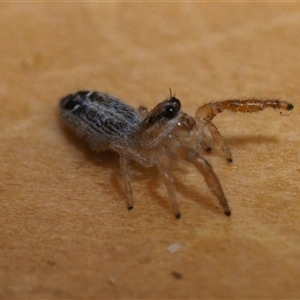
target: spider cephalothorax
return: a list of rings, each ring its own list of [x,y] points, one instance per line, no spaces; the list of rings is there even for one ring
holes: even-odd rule
[[[182,111],[180,101],[170,93],[170,97],[157,105],[149,112],[146,107],[141,107],[137,110],[115,97],[100,92],[88,91],[82,91],[65,96],[59,103],[60,114],[66,125],[87,141],[91,148],[97,151],[113,150],[119,153],[121,171],[126,193],[128,210],[133,208],[133,195],[130,183],[128,164],[131,159],[145,166],[156,166],[168,190],[168,196],[177,218],[181,216],[177,200],[175,188],[170,169],[170,161],[174,154],[191,163],[202,173],[209,188],[215,194],[223,208],[225,214],[229,216],[231,212],[219,181],[211,166],[200,154],[200,148],[206,150],[210,149],[205,143],[205,137],[208,131],[217,144],[221,146],[223,152],[228,162],[232,162],[232,156],[221,135],[212,121],[215,116],[225,110],[236,112],[256,112],[270,107],[276,109],[289,111],[293,109],[293,104],[275,99],[261,100],[254,99],[242,100],[230,100],[208,103],[198,108],[194,117],[190,116]]]

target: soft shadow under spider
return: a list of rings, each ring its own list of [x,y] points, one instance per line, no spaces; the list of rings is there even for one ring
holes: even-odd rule
[[[181,164],[177,162],[176,166],[172,172],[177,193],[181,194],[181,198],[185,197],[190,199],[211,211],[214,211],[217,215],[219,210],[212,210],[212,207],[221,208],[218,203],[214,203],[214,197],[205,196],[201,193],[201,189],[207,188],[206,184],[204,180],[196,189],[191,192],[185,184],[174,175],[179,172],[182,176],[182,178],[189,173]],[[138,164],[133,162],[131,168],[133,173],[131,177],[132,181],[137,182],[147,181],[149,195],[156,199],[158,204],[166,210],[171,210],[171,209],[165,195],[160,195],[157,190],[160,185],[160,179],[157,172],[154,168],[146,168]],[[229,146],[234,146],[238,147],[239,145],[248,144],[275,143],[277,142],[277,137],[257,135],[247,135],[245,136],[238,136],[226,138],[227,143]],[[124,194],[120,175],[117,168],[113,173],[114,173],[111,177],[111,184],[118,192],[121,197],[126,197],[125,192]],[[231,166],[224,158],[221,151],[217,147],[213,147],[208,151],[202,150],[201,154],[203,157],[212,155],[221,156],[223,164]],[[204,177],[199,173],[199,177]],[[196,168],[193,172],[197,173]],[[119,177],[118,181],[115,177]],[[233,163],[234,165],[234,158]]]
[[[155,203],[159,205],[166,211],[172,211],[172,206],[171,208],[169,202],[166,197],[167,191],[166,189],[162,194],[158,193],[158,188],[164,188],[163,184],[160,184],[160,178],[155,168],[146,168],[137,164],[134,164],[131,179],[136,183],[142,184],[143,181],[147,181],[144,184],[148,186],[147,191],[143,192],[155,199]],[[176,173],[179,169],[183,177],[190,172],[185,169],[186,168],[177,165],[174,169],[175,172],[172,172],[176,189],[176,191],[182,196],[180,198],[187,197],[197,203],[200,203],[202,207],[206,207],[211,212],[213,207],[219,207],[218,203],[215,204],[213,197],[204,197],[201,192],[196,189],[191,192],[187,194],[188,188],[181,180],[177,179]],[[126,195],[123,189],[122,180],[118,172],[118,169],[115,169],[110,177],[110,183],[116,190],[122,199],[126,200]],[[203,182],[199,185],[199,189],[203,188],[203,189],[207,188],[207,187],[203,178]],[[134,210],[139,208],[135,208],[140,204],[135,202]],[[136,201],[143,201],[143,199],[136,198]],[[220,212],[212,210],[217,214]],[[200,178],[203,174],[199,174]]]
[[[154,167],[146,168],[142,166],[135,162],[132,162],[131,166],[130,167],[130,177],[132,182],[142,185],[143,184],[141,183],[146,181],[146,185],[152,186],[149,182],[149,181],[153,182],[153,180],[159,180],[159,177],[158,179],[156,178],[157,172],[155,168]],[[110,184],[117,192],[117,193],[123,201],[122,203],[126,208],[126,195],[122,181],[122,178],[120,172],[120,167],[118,166],[112,170],[112,174],[110,176]],[[134,210],[135,210],[136,205],[138,205],[140,200],[138,198],[135,203]],[[168,201],[166,201],[166,207],[169,205]],[[149,187],[148,192],[150,189]],[[135,191],[132,192],[135,193]],[[118,158],[117,161],[118,163]]]
[[[112,173],[110,177],[109,183],[117,192],[124,201],[124,207],[126,204],[126,195],[123,189],[122,180],[120,172],[119,159],[119,155],[113,151],[108,151],[96,152],[90,149],[87,144],[75,135],[67,128],[60,123],[61,130],[69,142],[73,144],[77,148],[84,153],[86,160],[97,166],[107,169],[111,169]],[[172,210],[167,200],[165,195],[160,195],[157,191],[157,189],[160,185],[160,179],[157,172],[153,167],[149,168],[144,167],[132,161],[131,166],[132,171],[131,177],[132,181],[141,183],[143,181],[147,181],[145,184],[149,186],[148,190],[149,196],[153,196],[158,204],[166,210]],[[204,197],[201,193],[201,189],[207,188],[204,179],[202,184],[198,185],[200,190],[196,189],[189,193],[186,191],[189,191],[188,187],[180,180],[174,176],[174,182],[177,192],[183,197],[187,197],[197,203],[200,203],[202,207],[212,210],[212,207],[219,207],[218,203],[215,206],[213,197]],[[263,142],[274,143],[278,140],[274,137],[269,136],[269,137],[258,135],[250,135],[246,136],[226,137],[227,145],[237,147],[243,144],[260,144]],[[213,155],[223,157],[222,152],[209,141],[213,146],[209,151],[202,150],[201,153],[202,157]],[[173,169],[181,172],[183,178],[188,172],[180,163]],[[223,164],[228,164],[225,159]],[[192,172],[198,172],[196,169]],[[217,215],[217,211],[213,210]],[[141,199],[137,199],[138,202]]]
[[[81,139],[75,135],[74,134],[73,132],[64,126],[59,121],[61,130],[65,136],[68,141],[72,144],[84,154],[86,160],[97,166],[101,166],[102,168],[109,169],[114,169],[119,168],[119,162],[118,164],[119,155],[115,152],[110,150],[106,151],[98,152],[95,151],[90,149],[86,142]],[[82,164],[86,163],[83,160]]]
[[[190,169],[192,170],[187,170],[180,162],[172,169],[172,173],[177,194],[180,194],[179,201],[180,203],[180,199],[188,198],[196,203],[200,204],[200,206],[210,211],[212,211],[216,214],[223,213],[222,208],[219,203],[214,200],[213,194],[204,197],[201,191],[207,189],[208,193],[211,193],[205,182],[203,175],[196,170]],[[167,200],[166,196],[158,194],[157,190],[158,184],[154,184],[149,187],[149,191],[151,191],[151,195],[153,195],[159,204],[167,210],[173,209],[168,205],[169,203]],[[184,182],[183,178],[191,172],[195,172],[196,178],[198,180],[197,176],[199,176],[199,184],[195,186],[192,192],[189,188]],[[159,182],[159,178],[157,175],[154,180]],[[181,179],[178,179],[178,173],[180,173]],[[214,210],[211,208],[216,208],[219,210]],[[229,164],[225,160],[225,164]],[[164,192],[167,193],[167,191]]]

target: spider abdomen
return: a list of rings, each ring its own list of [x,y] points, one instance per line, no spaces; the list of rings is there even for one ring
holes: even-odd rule
[[[127,141],[132,140],[141,122],[141,117],[137,110],[120,100],[110,95],[100,92],[81,91],[76,93],[67,95],[60,100],[59,107],[61,117],[68,127],[74,131],[88,142],[92,148],[101,150],[109,147],[112,143],[116,143],[118,140]]]

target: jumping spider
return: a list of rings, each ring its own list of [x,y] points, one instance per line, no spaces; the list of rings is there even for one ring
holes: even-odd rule
[[[229,216],[231,212],[220,183],[210,164],[199,154],[199,149],[210,150],[205,143],[205,134],[210,133],[216,143],[221,146],[223,152],[228,162],[232,162],[232,156],[221,135],[212,121],[215,116],[225,110],[236,112],[255,112],[270,108],[290,111],[294,108],[292,103],[275,99],[263,100],[252,99],[244,100],[230,100],[208,103],[198,108],[194,117],[190,116],[182,111],[180,101],[170,92],[170,97],[157,105],[149,112],[145,107],[141,107],[137,110],[115,97],[100,92],[90,91],[81,91],[66,96],[60,100],[59,107],[61,116],[66,125],[75,131],[77,135],[85,139],[91,148],[96,151],[113,150],[119,153],[121,171],[126,192],[128,210],[133,209],[133,195],[130,183],[128,168],[129,161],[133,160],[147,167],[156,166],[168,191],[168,196],[174,210],[176,218],[180,218],[181,214],[177,201],[174,183],[170,170],[171,161],[170,160],[171,154],[175,154],[194,165],[203,175],[207,184],[211,191],[218,199],[223,208],[225,214]]]

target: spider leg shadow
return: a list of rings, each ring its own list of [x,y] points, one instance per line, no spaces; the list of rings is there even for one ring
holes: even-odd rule
[[[238,136],[234,136],[227,138],[226,139],[227,144],[230,146],[237,146],[245,144],[255,144],[270,143],[274,143],[278,142],[278,138],[277,140],[276,136],[266,136],[258,134],[259,135],[252,135]]]
[[[181,195],[181,198],[188,198],[194,202],[199,204],[203,207],[210,211],[213,211],[216,215],[221,214],[223,214],[223,210],[218,200],[210,191],[203,177],[203,179],[204,180],[198,180],[201,182],[197,185],[195,185],[193,190],[191,192],[191,188],[184,184],[183,181],[174,176],[174,181],[177,193]],[[201,192],[202,188],[204,191],[205,189],[209,192],[208,196],[204,196]],[[193,172],[195,172],[200,178],[204,176],[195,169]],[[217,207],[217,210],[212,209]],[[179,200],[180,202],[180,197]]]
[[[182,211],[182,205],[180,200],[184,197],[192,200],[197,203],[201,203],[201,206],[206,208],[211,211],[215,207],[219,208],[217,211],[213,210],[216,214],[223,213],[222,207],[219,204],[217,199],[214,199],[214,195],[212,193],[210,198],[201,194],[201,188],[209,190],[203,178],[201,186],[197,187],[191,192],[190,188],[185,184],[183,183],[182,179],[178,179],[178,175],[173,175],[180,173],[181,178],[188,174],[188,171],[182,166],[176,164],[176,168],[172,168],[172,174],[177,195],[177,196],[181,196],[177,198],[179,206]],[[155,199],[158,204],[173,215],[173,211],[169,201],[168,200],[167,190],[164,184],[160,184],[160,176],[154,175],[156,174],[151,174],[152,178],[148,180],[149,187],[148,190],[153,198]],[[158,188],[164,188],[165,190],[163,195],[158,192]],[[199,173],[195,168],[194,173]],[[196,175],[204,177],[200,173]]]
[[[97,185],[97,176],[99,176],[99,181],[101,180],[105,183],[106,182],[108,189],[111,189],[119,195],[119,197],[113,197],[110,199],[120,205],[124,205],[124,210],[126,213],[126,195],[124,187],[122,183],[122,178],[120,170],[119,158],[119,154],[114,151],[109,150],[105,151],[100,151],[98,152],[91,149],[85,141],[81,138],[77,136],[71,130],[66,128],[60,121],[61,129],[66,138],[69,142],[71,144],[82,153],[84,154],[84,159],[79,163],[78,168],[79,169],[83,166],[89,163],[99,168],[99,170],[104,169],[108,169],[109,173],[108,179],[101,179],[101,171],[97,174],[95,178],[93,175],[93,180],[94,178]],[[124,202],[121,202],[123,198]]]
[[[220,208],[216,211],[214,212],[219,215],[219,210],[222,211],[222,208],[219,203],[215,196],[211,192],[210,196],[206,196],[204,197],[201,193],[201,189],[209,189],[205,182],[205,180],[201,181],[201,185],[195,187],[193,191],[185,185],[183,180],[179,180],[174,174],[180,174],[180,178],[184,178],[184,175],[189,172],[180,164],[176,163],[176,167],[172,171],[175,186],[177,194],[180,194],[186,198],[188,197],[192,200],[197,203],[201,202],[201,205],[207,207],[207,209],[212,210],[212,207]],[[265,143],[275,143],[279,140],[274,136],[252,135],[248,135],[246,136],[241,136],[233,137],[226,139],[228,145],[236,147],[250,143],[255,145]],[[168,202],[165,197],[160,196],[157,192],[157,184],[150,187],[151,193],[155,199],[159,199],[159,203],[165,207],[169,207],[171,209]],[[223,157],[222,152],[217,150],[213,151],[206,151],[202,149],[200,154],[204,157],[209,153],[211,155],[215,155]],[[203,176],[200,172],[198,176]],[[156,177],[156,180],[159,180],[159,177]],[[180,204],[180,197],[178,203]],[[194,172],[198,172],[196,169]]]
[[[214,209],[215,214],[219,214],[219,208],[221,212],[222,208],[214,195],[204,197],[201,193],[201,189],[209,189],[206,184],[204,179],[201,184],[195,187],[193,191],[184,184],[184,181],[178,179],[178,177],[174,176],[174,182],[176,189],[177,193],[179,193],[183,196],[192,200],[198,203],[201,202],[201,205],[207,207],[210,211],[214,207],[218,208],[216,212]],[[275,136],[251,135],[247,136],[242,136],[232,137],[225,140],[228,142],[227,145],[237,147],[247,144],[256,144],[254,145],[265,143],[273,144],[278,142],[278,140]],[[222,152],[217,149],[214,150],[210,149],[209,150],[201,149],[201,155],[204,157],[208,155],[214,155],[218,156],[223,157]],[[183,168],[181,163],[174,168],[173,173],[178,174],[184,178],[184,174],[188,173],[186,169]],[[199,172],[199,176],[203,176]],[[226,163],[226,161],[223,162]],[[197,170],[194,171],[197,172]]]
[[[62,132],[65,137],[70,144],[74,145],[74,147],[84,154],[84,160],[79,164],[78,169],[88,163],[100,167],[98,168],[106,169],[110,170],[110,174],[107,183],[108,186],[113,188],[117,193],[120,197],[117,199],[111,199],[118,202],[119,204],[124,205],[124,210],[126,206],[126,193],[122,181],[122,177],[120,169],[119,158],[119,153],[110,150],[98,152],[90,149],[86,142],[75,134],[60,121],[59,123]],[[154,179],[157,186],[156,177],[153,173],[157,171],[153,167],[149,168],[143,166],[137,163],[131,161],[129,166],[130,166],[130,179],[131,184],[134,182],[151,181],[152,184]],[[135,204],[140,200],[135,197],[135,191],[133,190]],[[166,200],[165,207],[169,206]],[[121,199],[124,200],[124,202],[120,202],[120,198]],[[99,174],[100,179],[102,174]],[[149,183],[150,187],[152,185]],[[165,201],[161,201],[162,203]]]
[[[231,151],[232,149],[233,148],[238,148],[244,145],[251,144],[255,145],[264,144],[274,144],[278,142],[278,139],[274,136],[266,136],[258,134],[259,135],[247,135],[241,136],[243,135],[227,137],[225,138],[225,142],[227,146]],[[211,138],[207,138],[207,145],[209,148],[209,150],[201,149],[200,152],[203,157],[210,156],[215,156],[224,157],[223,153],[219,147]],[[233,154],[234,157],[234,151],[232,154]]]
[[[72,131],[67,128],[60,122],[61,129],[66,139],[84,154],[86,160],[93,164],[102,168],[112,170],[110,180],[108,184],[115,189],[122,199],[126,198],[125,191],[122,182],[119,163],[119,154],[113,151],[107,151],[97,152],[89,148],[85,141],[76,136]],[[147,181],[149,197],[153,198],[166,210],[172,212],[172,208],[167,198],[167,192],[162,195],[158,192],[158,188],[161,188],[160,181],[160,176],[157,176],[155,168],[147,168],[131,161],[130,166],[133,171],[131,173],[131,182],[138,182]],[[197,187],[191,193],[190,188],[175,176],[174,177],[174,182],[177,193],[198,203],[210,210],[214,207],[220,207],[213,195],[211,193],[211,197],[204,197],[201,193],[201,189],[208,188],[204,180],[201,186]],[[276,143],[278,140],[275,136],[249,135],[247,136],[238,136],[226,138],[227,145],[237,147],[244,144]],[[215,154],[222,156],[222,152],[217,150],[217,146],[208,138],[209,143],[207,144],[213,146],[212,151],[202,151],[204,157],[208,155]],[[177,166],[172,170],[172,174],[180,174],[182,179],[189,172],[180,165],[176,164]],[[141,200],[134,196],[135,203]],[[180,206],[180,196],[178,200]],[[214,210],[217,215],[219,212]],[[200,172],[198,176],[202,176]],[[196,169],[194,172],[198,172]]]

